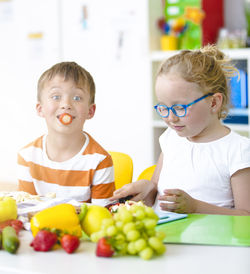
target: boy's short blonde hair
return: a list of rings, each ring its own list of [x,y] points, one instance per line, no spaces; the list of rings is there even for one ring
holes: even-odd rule
[[[93,104],[95,101],[95,84],[93,78],[89,72],[75,62],[62,62],[56,64],[49,69],[44,72],[40,77],[38,81],[37,90],[37,100],[40,101],[41,99],[41,93],[44,87],[45,83],[46,83],[51,80],[57,75],[64,77],[64,81],[71,80],[73,80],[77,87],[85,90],[89,91],[90,97],[90,104]]]
[[[183,50],[179,53],[169,58],[161,64],[157,76],[165,75],[169,73],[175,73],[181,77],[185,80],[189,82],[196,83],[201,89],[204,94],[211,93],[221,93],[223,97],[222,107],[217,117],[224,119],[227,115],[228,111],[228,107],[230,99],[230,87],[229,82],[232,77],[238,74],[238,71],[234,65],[232,64],[230,59],[226,57],[224,53],[218,49],[215,45],[208,45],[198,50]]]

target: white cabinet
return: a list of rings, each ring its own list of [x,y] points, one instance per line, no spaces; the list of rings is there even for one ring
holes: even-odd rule
[[[46,132],[46,126],[44,120],[38,117],[35,112],[36,98],[36,85],[41,73],[55,63],[62,61],[75,61],[87,69],[93,75],[96,85],[96,98],[97,108],[94,118],[86,122],[85,129],[107,150],[119,151],[127,153],[132,157],[134,164],[134,178],[136,179],[141,171],[152,163],[151,157],[153,148],[150,123],[151,119],[148,78],[149,74],[148,51],[148,33],[147,20],[148,2],[144,0],[109,0],[105,1],[97,0],[14,0],[10,1],[0,1],[0,27],[2,38],[0,45],[0,69],[1,77],[0,86],[1,90],[0,97],[1,106],[0,113],[2,119],[1,127],[0,160],[2,167],[0,182],[16,182],[16,162],[17,152],[20,148]]]

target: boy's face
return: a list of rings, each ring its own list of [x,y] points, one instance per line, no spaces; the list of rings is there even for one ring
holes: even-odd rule
[[[58,75],[51,80],[45,84],[40,96],[40,101],[38,102],[36,107],[38,115],[45,118],[49,132],[55,131],[62,133],[78,133],[82,131],[85,121],[93,117],[95,112],[95,104],[90,104],[90,96],[89,91],[78,88],[72,80],[65,81],[62,77]],[[67,125],[62,124],[59,119],[60,115],[66,113],[72,116],[72,122]]]

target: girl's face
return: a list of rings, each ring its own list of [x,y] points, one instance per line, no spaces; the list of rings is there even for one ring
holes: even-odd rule
[[[89,104],[90,97],[89,92],[80,88],[76,87],[75,83],[70,80],[66,81],[60,76],[56,76],[46,84],[41,92],[41,99],[37,105],[37,109],[38,115],[45,118],[48,128],[48,132],[68,133],[80,133],[86,120],[92,118],[94,114],[95,110],[95,104]],[[67,125],[62,124],[59,119],[60,115],[66,113],[72,116],[72,122]]]
[[[214,115],[212,115],[211,101],[211,97],[208,97],[192,105],[187,108],[186,116],[182,117],[177,117],[170,109],[169,116],[163,119],[169,127],[176,131],[178,135],[182,137],[186,137],[190,140],[196,141],[201,140],[205,140],[204,136],[208,134],[213,127]],[[158,103],[170,107],[175,104],[182,104],[186,105],[203,96],[204,94],[196,84],[185,81],[184,79],[175,74],[171,73],[170,74],[158,76],[156,80],[156,87],[155,87]]]

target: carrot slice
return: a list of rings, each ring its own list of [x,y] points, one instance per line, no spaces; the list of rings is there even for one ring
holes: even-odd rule
[[[67,125],[68,125],[72,122],[73,118],[70,114],[66,113],[64,113],[60,115],[59,120],[62,124]]]

